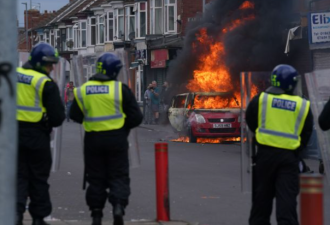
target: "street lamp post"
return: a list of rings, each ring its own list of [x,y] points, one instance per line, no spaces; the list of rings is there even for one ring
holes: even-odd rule
[[[26,11],[25,9],[26,13],[25,18],[26,22],[25,27],[26,41],[26,50],[28,51],[29,42],[28,37],[28,13],[27,6],[27,2],[25,2],[21,4],[25,5]]]

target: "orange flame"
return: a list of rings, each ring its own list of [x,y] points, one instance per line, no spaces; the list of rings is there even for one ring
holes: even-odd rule
[[[238,142],[240,141],[240,137],[222,137],[220,138],[197,138],[197,143],[214,143],[214,144],[226,142]],[[189,143],[190,141],[189,137],[181,137],[179,138],[170,140],[173,142],[184,142]]]
[[[236,99],[238,101],[234,101],[230,98],[225,98],[221,96],[201,96],[203,97],[196,96],[194,103],[196,109],[211,109],[230,108],[235,108],[240,107],[239,101]]]
[[[190,142],[190,141],[189,137],[181,137],[179,138],[170,140],[173,142],[186,142],[186,143]]]
[[[186,86],[189,91],[194,92],[234,92],[232,98],[228,99],[224,99],[219,96],[206,98],[201,101],[195,99],[194,106],[195,108],[214,109],[218,109],[226,107],[240,107],[240,96],[239,87],[233,85],[229,70],[225,64],[225,60],[226,55],[225,48],[222,42],[217,41],[207,34],[206,28],[202,28],[196,35],[196,41],[192,45],[193,51],[196,52],[197,48],[204,48],[206,53],[200,55],[198,67],[194,72],[193,77]],[[222,35],[224,35],[228,32],[233,30],[242,25],[246,21],[255,19],[255,15],[248,15],[248,16],[233,21],[222,30]],[[254,8],[254,4],[246,0],[239,8],[242,9]]]
[[[243,2],[239,9],[254,9],[254,5],[255,7],[254,3],[253,3],[249,1],[244,1],[246,2]]]
[[[240,141],[240,137],[223,137],[219,138],[197,138],[197,143],[215,143],[232,142],[238,142]]]

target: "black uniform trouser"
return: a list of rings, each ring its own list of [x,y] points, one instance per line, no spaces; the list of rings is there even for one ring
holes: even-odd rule
[[[270,225],[270,217],[272,212],[273,200],[276,197],[276,217],[278,225],[298,225],[297,212],[297,203],[296,199],[299,192],[299,176],[298,157],[295,151],[280,149],[273,149],[275,148],[267,149],[259,148],[256,158],[256,165],[254,171],[254,186],[251,212],[249,222],[250,225]]]
[[[30,200],[29,207],[29,212],[33,218],[43,218],[50,215],[52,209],[49,192],[49,185],[47,181],[49,177],[52,161],[50,147],[50,135],[43,131],[36,129],[19,129],[18,167],[17,172],[17,214],[22,215],[25,211],[28,196]]]
[[[128,158],[128,143],[126,135],[118,135],[114,136],[104,132],[94,132],[92,133],[86,133],[85,138],[84,157],[85,155],[85,170],[86,168],[88,186],[86,194],[86,200],[90,210],[97,209],[103,209],[108,198],[110,203],[114,206],[116,204],[120,204],[125,208],[128,204],[128,200],[130,193],[129,163]]]

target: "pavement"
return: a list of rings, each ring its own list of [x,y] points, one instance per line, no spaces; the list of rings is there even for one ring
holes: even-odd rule
[[[251,203],[251,195],[241,193],[240,160],[240,148],[239,143],[225,144],[197,144],[168,141],[179,137],[170,126],[142,125],[137,130],[140,149],[140,165],[136,168],[130,168],[132,193],[130,197],[130,202],[125,215],[125,225],[247,225]],[[85,201],[85,191],[81,189],[82,183],[83,164],[82,155],[82,142],[79,134],[80,130],[78,124],[65,122],[63,129],[63,143],[60,169],[50,175],[50,192],[53,205],[52,217],[44,219],[51,225],[91,225],[91,220],[89,211]],[[156,215],[155,188],[155,164],[154,145],[158,142],[167,142],[169,146],[170,208],[172,222],[159,222],[155,220]],[[330,191],[329,184],[325,183],[324,212],[330,212]],[[107,203],[105,213],[103,225],[112,225],[112,219],[111,210],[111,206]],[[318,167],[318,162],[314,160],[307,160],[307,164],[316,172]],[[24,225],[30,225],[32,221],[28,213],[25,213]],[[325,213],[324,225],[330,225],[330,213]],[[276,224],[275,209],[271,220],[271,224]]]
[[[197,223],[190,223],[182,221],[172,221],[166,222],[164,221],[141,220],[137,221],[125,221],[125,225],[200,225]],[[68,220],[63,220],[63,221],[56,219],[48,217],[49,218],[45,218],[45,221],[51,225],[90,225],[92,221],[88,221]],[[25,225],[32,224],[32,219],[28,213],[27,212],[24,216],[24,223]],[[112,225],[112,221],[106,221],[101,224],[105,225]]]
[[[170,126],[142,125],[138,128],[143,130],[148,131],[156,132],[160,138],[154,139],[154,142],[160,142],[169,141],[170,139],[177,138],[177,134],[175,134]],[[199,225],[199,222],[189,222],[176,220],[168,221],[158,221],[150,219],[133,219],[130,221],[125,221],[125,225]],[[91,219],[87,220],[81,220],[80,218],[74,219],[58,219],[51,216],[44,219],[48,224],[53,225],[91,225]],[[29,213],[27,211],[24,215],[24,219],[23,223],[26,225],[32,224],[32,219]],[[103,225],[111,225],[113,224],[111,220],[109,220],[109,215],[102,222]],[[69,122],[63,125],[68,126]],[[65,143],[65,138],[64,141]]]

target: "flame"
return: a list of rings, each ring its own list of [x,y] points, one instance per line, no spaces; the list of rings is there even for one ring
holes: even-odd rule
[[[243,9],[254,9],[254,5],[255,7],[254,3],[253,3],[249,1],[244,1],[246,2],[243,2],[241,6],[238,8],[242,10]]]
[[[181,137],[179,138],[170,140],[173,142],[186,142],[186,143],[190,142],[190,141],[189,137]]]
[[[239,107],[241,103],[240,91],[238,87],[234,85],[230,75],[229,70],[225,64],[225,60],[226,55],[225,48],[223,43],[215,40],[212,36],[208,35],[206,28],[202,28],[196,35],[196,40],[192,45],[193,52],[197,52],[197,49],[203,48],[204,53],[199,55],[199,63],[196,70],[194,70],[193,77],[186,86],[189,91],[194,92],[232,92],[232,98],[223,98],[220,96],[214,96],[202,99],[202,100],[195,99],[194,106],[195,108],[216,109],[227,107]],[[255,19],[255,14],[249,14],[251,15],[244,16],[240,19],[233,20],[223,28],[220,39],[228,32],[233,30],[245,23],[247,21]],[[255,4],[249,1],[245,1],[240,7],[239,10],[248,9],[253,9]]]
[[[240,141],[240,137],[222,137],[220,138],[197,138],[197,143],[214,143],[214,144],[226,142],[238,142]],[[170,140],[173,142],[184,142],[188,143],[190,142],[189,137],[181,137],[179,138]]]
[[[223,137],[219,138],[197,138],[197,143],[213,143],[217,144],[215,143],[231,142],[238,142],[240,141],[240,137]]]
[[[210,109],[229,108],[235,108],[240,107],[238,100],[237,101],[233,101],[229,98],[225,98],[220,96],[202,96],[202,98],[201,98],[198,96],[197,96],[194,101],[195,108],[198,109]]]

